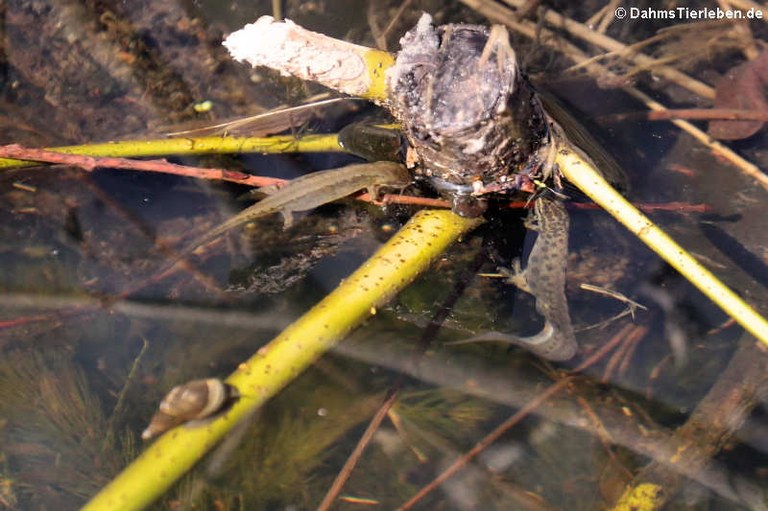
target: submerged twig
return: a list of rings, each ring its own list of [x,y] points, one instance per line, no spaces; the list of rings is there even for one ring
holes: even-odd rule
[[[601,383],[608,384],[612,379],[612,375],[617,366],[621,367],[625,367],[629,362],[636,346],[645,336],[648,332],[648,328],[644,326],[627,325],[629,328],[626,334],[623,338],[620,346],[607,362],[601,378]]]
[[[633,317],[635,309],[647,310],[647,307],[629,298],[625,295],[617,291],[594,285],[587,283],[581,283],[579,287],[584,290],[610,297],[618,301],[625,303],[630,310]]]
[[[764,121],[768,122],[768,111],[752,111],[739,109],[717,108],[699,108],[694,109],[671,109],[657,110],[645,112],[633,112],[604,116],[603,119],[613,121],[621,121],[635,119],[641,119],[651,121],[664,121],[676,119],[693,120],[751,120]]]
[[[454,475],[508,431],[550,399],[566,388],[571,381],[571,377],[563,376],[559,380],[537,395],[519,410],[503,422],[443,471],[434,479],[422,488],[407,501],[399,507],[397,511],[405,511],[410,509],[428,494]],[[582,372],[602,359],[625,336],[617,335],[606,343],[594,354],[586,359],[576,368],[571,372],[576,373]]]
[[[118,416],[122,411],[124,400],[130,386],[133,382],[137,371],[143,357],[149,347],[149,341],[144,337],[142,337],[142,346],[139,352],[133,362],[125,379],[125,381],[121,389],[109,419],[109,429],[111,430]]]
[[[728,0],[728,2],[735,7],[745,10],[753,9],[756,11],[762,11],[762,16],[761,18],[764,23],[768,23],[768,10],[765,6],[751,0]]]
[[[399,388],[394,388],[389,394],[369,423],[353,451],[350,455],[323,499],[317,508],[317,511],[325,511],[329,510],[338,496],[351,473],[383,421],[386,418],[389,411],[399,397]]]
[[[498,426],[490,433],[441,473],[428,484],[424,486],[414,495],[396,510],[403,511],[410,509],[420,501],[428,494],[441,485],[450,478],[502,436],[506,432],[524,419],[533,411],[542,405],[550,398],[567,387],[570,377],[564,377],[541,393]]]
[[[654,510],[662,508],[675,492],[682,482],[682,474],[678,467],[685,467],[686,473],[702,471],[710,461],[730,440],[768,389],[768,357],[751,342],[746,342],[738,349],[716,383],[698,404],[686,423],[677,429],[672,440],[678,445],[675,455],[663,463],[655,460],[638,473],[613,509],[617,511],[626,509],[629,502],[635,503],[634,509]]]

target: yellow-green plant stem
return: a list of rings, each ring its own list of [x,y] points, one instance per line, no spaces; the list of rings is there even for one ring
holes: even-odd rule
[[[83,508],[87,511],[125,511],[142,509],[162,495],[240,421],[277,393],[325,352],[346,336],[351,330],[373,315],[377,307],[385,303],[411,282],[458,237],[479,224],[480,220],[462,218],[448,211],[430,210],[419,212],[365,263],[319,303],[241,365],[226,381],[237,388],[242,396],[224,415],[204,424],[182,426],[168,432],[151,445]]]
[[[266,137],[218,137],[172,138],[152,140],[120,141],[48,148],[49,150],[64,153],[100,157],[147,157],[167,155],[192,155],[228,153],[282,153],[305,152],[334,152],[343,151],[338,142],[338,134],[317,134],[298,137],[291,135],[281,135]],[[38,163],[0,157],[0,168],[18,167],[38,165]]]
[[[387,52],[372,49],[364,53],[363,58],[368,71],[369,81],[368,88],[361,96],[372,101],[382,104],[385,104],[389,96],[386,80],[385,73],[387,69],[394,65],[395,60],[393,55]]]
[[[645,483],[635,487],[629,488],[623,495],[611,511],[654,511],[659,509],[659,505],[662,501],[661,496],[663,492],[663,488],[656,484]]]
[[[672,266],[741,325],[768,347],[768,322],[749,305],[724,284],[648,218],[631,204],[606,182],[593,166],[575,151],[561,148],[556,157],[556,161],[564,175],[595,202],[617,219],[661,257]]]

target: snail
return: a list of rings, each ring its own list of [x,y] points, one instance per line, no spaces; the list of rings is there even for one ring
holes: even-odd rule
[[[183,423],[208,418],[223,410],[234,399],[239,396],[236,388],[218,379],[210,378],[191,381],[173,388],[162,400],[158,410],[152,418],[147,428],[143,431],[141,436],[143,440],[147,440]]]

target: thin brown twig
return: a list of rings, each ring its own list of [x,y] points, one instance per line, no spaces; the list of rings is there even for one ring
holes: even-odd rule
[[[629,333],[633,327],[632,323],[628,323],[612,336],[610,340],[602,346],[581,363],[573,372],[580,372],[596,363],[604,358],[607,354],[609,352],[623,341]]]
[[[371,440],[399,396],[399,388],[394,388],[389,394],[369,423],[365,431],[361,437],[331,486],[328,490],[324,498],[318,506],[317,511],[327,511],[333,504]]]
[[[768,176],[758,167],[754,164],[743,158],[727,146],[717,141],[712,140],[710,136],[687,121],[676,119],[671,122],[692,136],[704,145],[711,149],[715,155],[721,156],[739,169],[745,174],[751,177],[766,190],[768,190]],[[654,100],[646,94],[632,87],[626,87],[625,91],[644,103],[653,110],[660,111],[667,110],[667,108]]]
[[[575,399],[588,419],[589,419],[592,424],[591,428],[600,441],[607,452],[612,452],[609,445],[615,443],[603,422],[598,416],[594,409],[583,396],[577,396]]]
[[[572,376],[565,376],[539,394],[487,435],[428,484],[424,486],[397,510],[404,511],[410,509],[423,498],[459,471],[468,463],[491,445],[504,434],[550,398],[565,388],[572,379]],[[581,363],[571,373],[577,373],[583,371],[601,359],[623,339],[632,325],[628,324],[608,341],[603,347]]]
[[[110,207],[123,221],[136,226],[141,233],[151,241],[158,252],[168,257],[176,257],[177,253],[174,248],[162,239],[155,236],[155,230],[142,219],[110,195],[104,192],[101,187],[95,184],[89,175],[85,175],[81,180],[90,190],[92,194]],[[181,260],[179,266],[191,275],[207,292],[219,299],[225,299],[225,294],[212,278],[185,260]]]
[[[720,324],[712,328],[705,333],[706,336],[711,336],[719,334],[720,332],[737,324],[733,318],[728,318]]]
[[[614,468],[619,467],[622,471],[623,480],[630,480],[633,474],[621,461],[612,447],[615,442],[604,422],[596,411],[591,405],[588,400],[581,396],[577,396],[576,400],[584,414],[592,424],[591,429],[598,438],[611,463]]]
[[[610,381],[615,371],[625,365],[635,350],[637,343],[648,333],[648,328],[644,326],[634,325],[627,332],[620,346],[609,360],[605,370],[601,379],[602,384]]]
[[[446,469],[428,484],[424,486],[412,497],[396,510],[403,511],[410,509],[424,497],[454,475],[470,461],[487,448],[511,428],[521,421],[550,398],[565,388],[573,377],[566,376],[545,390],[497,427],[461,457],[455,461]]]
[[[653,385],[656,380],[662,372],[663,368],[669,365],[673,362],[673,358],[672,354],[667,354],[652,367],[648,377],[644,395],[646,400],[651,401],[654,399],[653,394],[654,390]]]
[[[395,25],[400,19],[404,13],[407,8],[412,4],[412,0],[404,0],[396,11],[387,25],[383,30],[381,34],[382,39],[386,42],[387,39],[390,33],[393,29]]]
[[[627,342],[629,347],[625,353],[624,358],[618,369],[618,374],[623,375],[625,374],[641,341],[645,338],[649,330],[645,325],[636,330]]]
[[[735,7],[744,10],[754,9],[754,10],[762,12],[762,21],[768,23],[768,7],[765,6],[751,0],[729,0],[729,3]]]
[[[751,111],[738,109],[714,108],[707,108],[703,109],[666,109],[662,110],[624,113],[602,116],[601,120],[613,122],[632,120],[665,121],[675,119],[700,120],[745,120],[764,121],[768,122],[768,111]]]
[[[599,381],[604,384],[610,382],[616,368],[619,364],[627,350],[629,346],[628,339],[630,338],[631,330],[627,330],[623,340],[617,349],[612,354],[608,360]]]

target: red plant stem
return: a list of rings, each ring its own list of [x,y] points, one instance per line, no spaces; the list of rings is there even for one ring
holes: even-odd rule
[[[225,169],[205,168],[173,164],[164,159],[147,160],[113,157],[97,157],[64,153],[42,149],[26,148],[16,144],[0,146],[0,157],[54,164],[78,166],[89,172],[99,168],[110,168],[171,174],[201,179],[226,181],[249,186],[257,187],[286,184],[287,180],[277,178],[260,176]],[[381,198],[381,203],[413,204],[429,207],[450,207],[447,200],[387,194]],[[706,212],[712,209],[706,204],[688,204],[677,202],[659,204],[634,204],[643,211],[662,210],[696,212]],[[530,207],[530,201],[513,201],[506,204],[506,207],[516,209]],[[599,209],[598,205],[586,203],[569,203],[569,208],[582,209]],[[368,193],[356,196],[357,199],[369,202],[374,202]]]
[[[708,204],[693,204],[673,201],[664,203],[644,203],[632,202],[633,205],[644,212],[663,211],[705,213],[710,212],[714,209]],[[566,206],[570,209],[591,210],[602,209],[599,205],[592,203],[581,203],[569,202]]]
[[[617,122],[626,120],[641,119],[652,121],[663,121],[676,119],[697,120],[740,120],[763,121],[768,122],[768,111],[762,110],[720,109],[714,108],[712,109],[668,109],[655,111],[633,112],[604,116],[603,119]]]
[[[26,148],[16,144],[0,146],[0,157],[2,157],[46,163],[78,166],[89,172],[99,168],[113,168],[162,173],[212,180],[220,180],[258,187],[284,183],[281,179],[257,176],[237,171],[186,166],[173,164],[164,159],[148,160],[139,160],[127,158],[109,157],[97,157],[63,153],[42,149]]]

